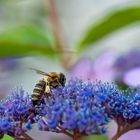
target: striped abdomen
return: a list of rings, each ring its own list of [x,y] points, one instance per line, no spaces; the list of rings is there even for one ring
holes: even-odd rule
[[[41,98],[44,93],[46,85],[46,82],[44,80],[40,80],[35,86],[35,87],[32,94],[32,101],[33,105],[35,105],[40,104]]]

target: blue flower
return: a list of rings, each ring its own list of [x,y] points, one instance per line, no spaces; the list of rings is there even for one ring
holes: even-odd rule
[[[20,116],[23,117],[24,115],[25,114],[32,108],[31,103],[31,99],[29,95],[25,95],[24,91],[21,87],[20,89],[18,89],[12,92],[12,94],[7,97],[7,99],[2,102],[2,105],[5,111],[5,114],[8,116],[14,116],[16,117],[17,115],[17,118],[20,118]]]
[[[120,90],[115,84],[111,83],[103,83],[100,81],[95,83],[91,81],[84,82],[81,80],[75,78],[68,81],[65,87],[61,87],[58,89],[53,89],[50,97],[46,99],[46,102],[42,111],[45,112],[43,119],[41,118],[39,122],[39,125],[42,130],[46,130],[58,132],[58,128],[59,128],[73,132],[78,131],[79,135],[85,135],[105,133],[106,131],[105,126],[111,119],[118,120],[118,116],[123,122],[124,119],[126,123],[131,123],[139,120],[140,116],[140,89],[129,89],[125,91]],[[41,112],[40,113],[42,116]]]
[[[26,130],[29,129],[31,129],[31,120],[30,122],[31,116],[32,116],[32,120],[34,116],[31,115],[33,114],[33,109],[31,101],[31,97],[27,94],[25,94],[25,91],[21,88],[17,88],[17,90],[14,90],[6,99],[1,102],[0,107],[0,131],[4,132],[2,133],[7,133],[12,136],[19,135],[19,134],[21,135],[24,131],[25,133],[24,125],[25,123]]]
[[[101,106],[105,108],[105,112],[107,113],[109,118],[112,119],[117,120],[118,116],[122,118],[123,121],[124,119],[126,123],[131,123],[140,119],[140,89],[138,88],[132,89],[128,89],[124,91],[118,89],[118,87],[113,84],[106,83],[102,84],[103,83],[99,83],[95,85],[97,86],[96,89],[94,98],[94,102],[95,102],[97,106]]]
[[[25,124],[25,128],[29,129],[28,130],[32,129],[32,125],[30,120],[27,120],[29,121]]]
[[[4,118],[0,118],[0,129],[5,132],[11,127],[11,123],[12,122],[8,121],[8,119]]]
[[[67,130],[73,132],[78,131],[79,134],[84,135],[96,134],[105,133],[105,127],[104,127],[108,122],[109,121],[106,113],[105,112],[105,108],[100,106],[100,107],[96,105],[96,102],[94,102],[95,98],[96,93],[97,95],[97,86],[93,82],[89,81],[85,84],[82,80],[76,79],[71,79],[65,87],[61,87],[58,89],[53,89],[51,95],[52,95],[50,98],[46,99],[46,105],[45,109],[46,111],[46,115],[42,118],[44,119],[41,118],[39,122],[39,127],[40,129],[52,131],[59,132],[58,128],[61,129]]]
[[[93,134],[101,134],[107,132],[105,125],[112,119],[117,120],[118,124],[123,123],[120,125],[131,124],[134,122],[139,122],[140,118],[140,88],[130,89],[123,91],[118,88],[115,84],[111,83],[94,82],[90,81],[84,82],[76,78],[69,80],[65,87],[60,87],[56,89],[52,89],[51,96],[47,97],[46,98],[44,94],[44,104],[37,105],[36,107],[32,106],[31,97],[21,88],[14,91],[6,99],[1,102],[0,107],[0,136],[3,136],[4,133],[7,133],[12,136],[19,136],[26,132],[27,130],[32,129],[32,123],[38,123],[39,129],[42,130],[55,132],[60,133],[65,133],[71,135],[85,136]]]

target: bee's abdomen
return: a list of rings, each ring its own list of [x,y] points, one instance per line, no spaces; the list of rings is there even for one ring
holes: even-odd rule
[[[40,81],[36,84],[32,94],[32,99],[33,105],[35,105],[39,104],[41,98],[44,92],[46,83],[44,83],[46,82],[42,80]]]

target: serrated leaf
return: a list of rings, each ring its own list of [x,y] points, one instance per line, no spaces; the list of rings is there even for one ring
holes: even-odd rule
[[[96,24],[91,25],[91,26],[88,30],[85,35],[79,42],[77,49],[79,52],[83,51],[91,45],[92,45],[98,41],[99,41],[109,34],[119,29],[129,25],[135,22],[140,21],[140,7],[128,7],[130,8],[125,8],[114,12],[106,16],[99,22],[95,25]]]
[[[30,54],[38,53],[47,56],[53,56],[56,52],[52,46],[47,36],[42,31],[37,28],[33,26],[22,26],[15,28],[11,30],[10,30],[0,33],[0,57],[17,56],[22,56]]]

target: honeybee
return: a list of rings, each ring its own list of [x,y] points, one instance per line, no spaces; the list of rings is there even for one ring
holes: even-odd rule
[[[43,79],[41,80],[36,84],[32,94],[32,102],[34,106],[41,103],[41,99],[43,95],[50,95],[51,93],[51,89],[53,88],[57,88],[61,86],[65,86],[66,80],[66,78],[64,74],[62,73],[51,72],[47,73],[40,70],[35,69],[32,68],[30,69],[34,70],[39,74],[43,75]]]

